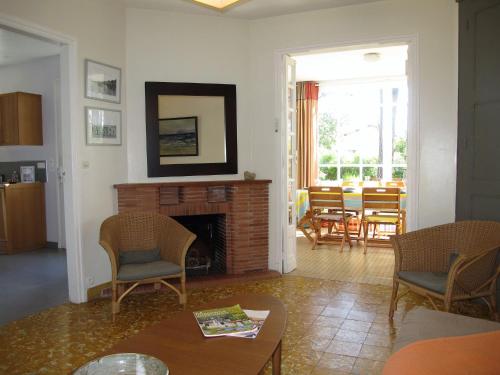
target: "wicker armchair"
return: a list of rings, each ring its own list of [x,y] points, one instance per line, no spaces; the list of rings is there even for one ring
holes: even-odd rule
[[[394,236],[391,239],[395,253],[395,269],[393,281],[393,289],[389,316],[392,320],[399,299],[406,293],[398,296],[399,284],[403,284],[413,291],[429,298],[434,308],[438,309],[434,300],[441,300],[444,304],[444,310],[448,312],[453,302],[479,298],[483,299],[488,306],[492,315],[496,314],[496,281],[500,273],[499,257],[500,239],[500,223],[484,221],[465,221],[437,226]]]
[[[112,310],[114,314],[118,312],[120,303],[130,292],[140,284],[155,283],[155,287],[163,284],[177,293],[181,304],[186,304],[185,277],[185,257],[188,249],[196,236],[173,219],[156,213],[134,212],[111,216],[102,223],[100,230],[100,244],[106,251],[110,259],[112,272]],[[180,290],[164,280],[180,278]],[[127,284],[131,285],[125,290]]]

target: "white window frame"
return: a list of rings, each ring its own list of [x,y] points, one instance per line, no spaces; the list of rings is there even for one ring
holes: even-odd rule
[[[341,163],[340,151],[340,147],[335,148],[336,163],[318,163],[318,167],[317,176],[319,176],[321,167],[337,167],[337,172],[336,180],[321,180],[318,178],[318,183],[324,183],[328,184],[342,181],[341,174],[341,168],[359,168],[359,180],[364,181],[363,168],[382,168],[383,174],[383,180],[392,180],[392,169],[400,167],[405,168],[408,172],[408,163],[393,163],[392,157],[393,143],[392,135],[386,139],[390,139],[390,147],[384,148],[384,153],[391,153],[390,157],[384,155],[383,159],[383,163],[373,164],[367,164],[363,163],[362,154],[360,163],[346,164]],[[408,80],[406,76],[393,76],[389,77],[382,77],[373,79],[355,79],[336,81],[320,82],[320,86],[325,84],[339,86],[370,85],[377,86],[384,85],[384,96],[388,91],[385,90],[391,82],[404,83],[408,84]],[[384,97],[384,102],[378,104],[384,111],[384,120],[386,111],[392,113],[395,103],[390,100],[390,105]],[[317,148],[319,151],[319,124],[317,130]],[[337,145],[342,144],[340,136],[336,140]],[[388,142],[383,143],[388,145]],[[409,88],[408,95],[409,97]],[[407,127],[408,129],[408,120]],[[408,143],[408,134],[407,141]],[[408,147],[407,154],[408,156]]]

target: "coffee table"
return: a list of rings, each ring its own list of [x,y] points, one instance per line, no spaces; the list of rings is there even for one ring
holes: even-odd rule
[[[270,313],[256,339],[225,337],[205,338],[202,333],[191,311],[184,311],[173,317],[147,328],[138,334],[120,342],[111,349],[108,354],[131,352],[147,354],[158,358],[166,363],[172,375],[250,375],[263,374],[264,367],[272,358],[273,375],[279,375],[281,371],[281,341],[286,327],[286,311],[282,302],[272,296],[264,295],[243,295],[215,301],[201,308],[205,309],[231,306],[239,303],[243,309],[270,310]]]

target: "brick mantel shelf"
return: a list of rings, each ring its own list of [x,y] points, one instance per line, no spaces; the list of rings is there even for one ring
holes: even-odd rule
[[[118,212],[143,211],[157,212],[170,216],[202,215],[211,214],[226,214],[226,268],[227,274],[242,274],[253,271],[268,271],[269,241],[269,185],[272,180],[230,180],[226,181],[175,182],[161,183],[134,183],[114,185],[118,194]]]

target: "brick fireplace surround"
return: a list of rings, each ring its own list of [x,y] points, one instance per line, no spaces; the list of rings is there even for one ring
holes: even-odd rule
[[[268,271],[269,237],[269,188],[270,180],[256,180],[252,181],[234,180],[232,181],[219,181],[159,183],[120,184],[113,186],[117,189],[118,197],[118,209],[120,213],[134,211],[148,211],[157,212],[170,216],[182,216],[216,214],[226,214],[226,271],[228,275],[241,275],[254,271]]]

